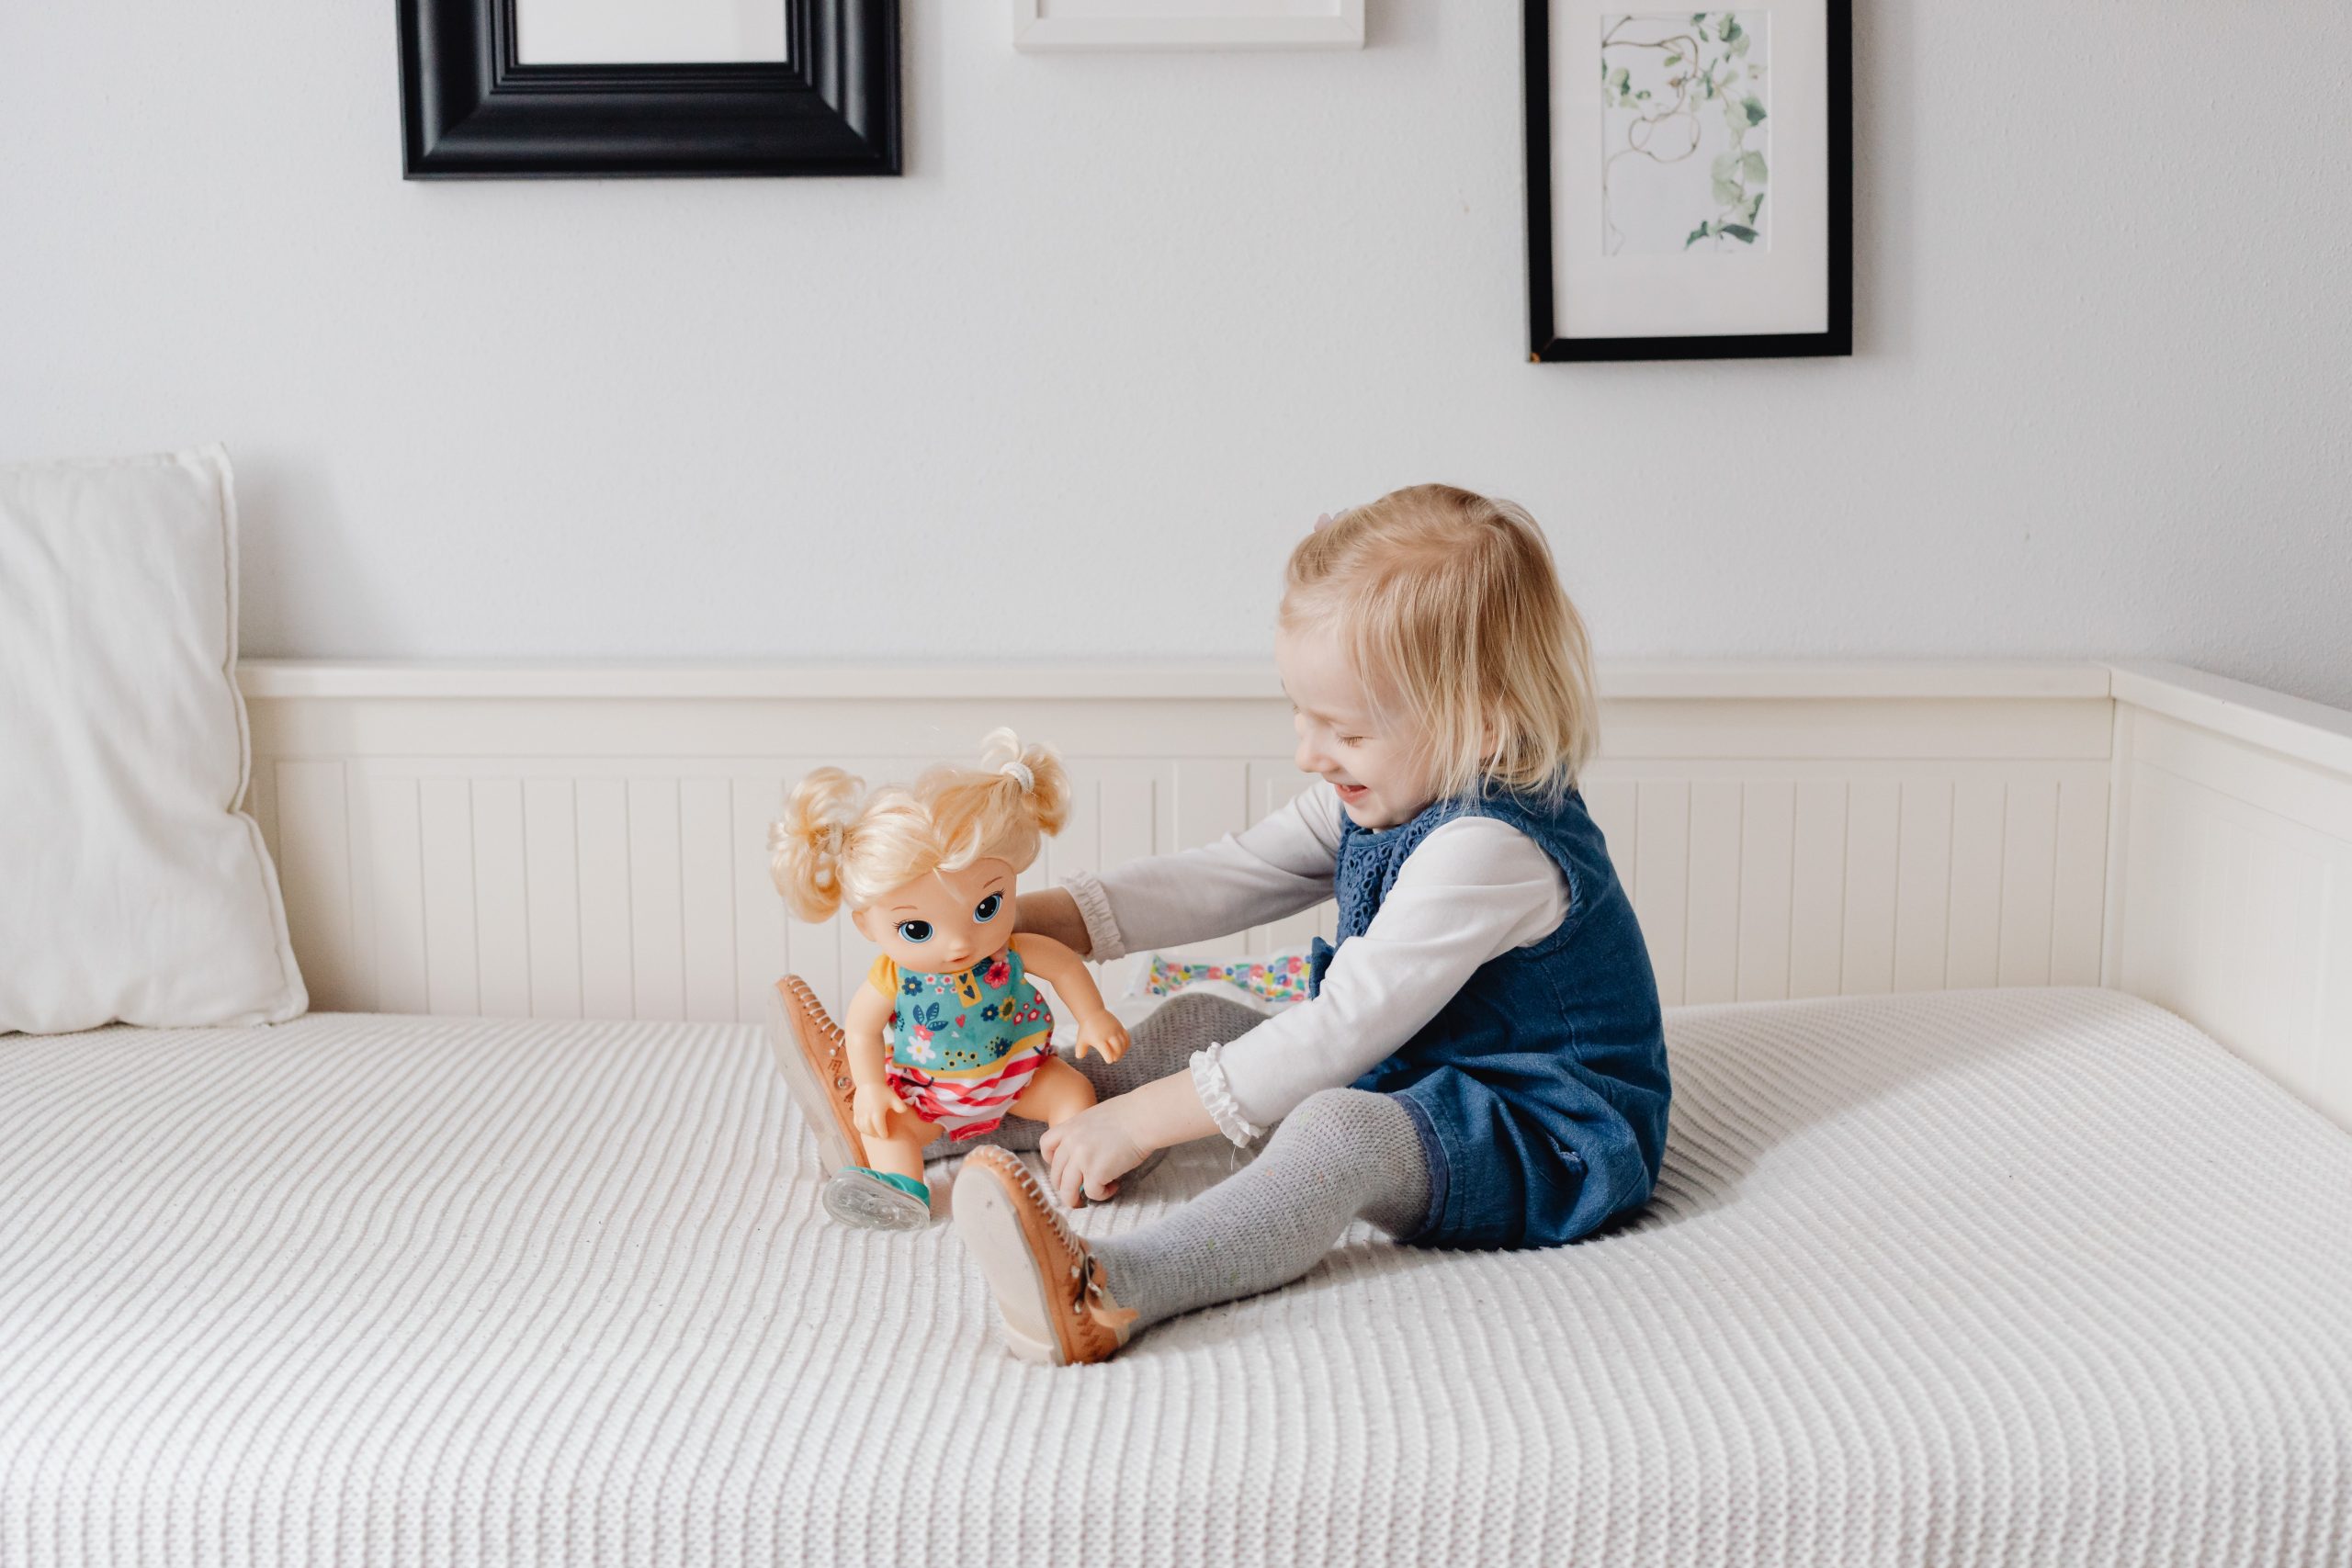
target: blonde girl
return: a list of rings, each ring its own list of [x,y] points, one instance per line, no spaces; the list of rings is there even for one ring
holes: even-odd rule
[[[922,1152],[943,1134],[960,1143],[991,1133],[1011,1114],[1056,1126],[1097,1102],[1092,1085],[1050,1047],[1054,1014],[1030,976],[1047,981],[1077,1016],[1079,1050],[1115,1061],[1128,1042],[1078,955],[1047,934],[1014,931],[1014,882],[1068,816],[1069,781],[1055,752],[997,730],[978,768],[935,766],[909,785],[872,789],[836,767],[815,770],[793,789],[771,834],[773,880],[797,917],[822,921],[846,904],[856,930],[882,949],[849,1005],[838,1042],[810,1002],[776,1043],[780,1061],[839,1169],[824,1193],[828,1210],[846,1223],[883,1228],[918,1228],[931,1218]],[[847,1074],[838,1072],[831,1052],[845,1048]],[[842,1106],[827,1085],[841,1084],[849,1100]]]
[[[1358,1217],[1406,1243],[1480,1249],[1548,1246],[1576,1238],[1646,1201],[1658,1171],[1670,1091],[1657,991],[1642,936],[1576,783],[1593,746],[1595,705],[1587,636],[1537,525],[1519,507],[1450,486],[1406,489],[1319,524],[1292,552],[1278,615],[1275,660],[1295,713],[1296,764],[1317,780],[1287,807],[1216,845],[1124,866],[1019,900],[1018,920],[1098,961],[1274,921],[1336,896],[1340,942],[1315,946],[1309,1001],[1195,1051],[1182,1068],[1060,1122],[1040,1143],[1061,1204],[1099,1194],[1157,1149],[1212,1134],[1263,1148],[1254,1163],[1166,1218],[1114,1238],[1079,1239],[1037,1179],[1004,1150],[978,1150],[956,1179],[954,1218],[994,1291],[1011,1348],[1028,1359],[1067,1363],[1106,1358],[1151,1322],[1280,1285],[1307,1271]]]

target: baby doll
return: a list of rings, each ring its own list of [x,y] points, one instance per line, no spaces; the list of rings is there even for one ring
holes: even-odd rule
[[[866,1163],[844,1165],[824,1191],[826,1209],[841,1222],[874,1228],[919,1229],[931,1219],[922,1151],[941,1134],[964,1142],[991,1132],[1011,1113],[1056,1126],[1097,1102],[1088,1079],[1050,1048],[1053,1014],[1030,977],[1046,979],[1078,1018],[1077,1048],[1116,1061],[1129,1043],[1080,959],[1059,941],[1013,930],[1015,877],[1035,862],[1042,835],[1057,832],[1068,817],[1069,783],[1057,755],[1043,745],[1023,749],[1010,729],[991,733],[979,767],[933,766],[910,785],[873,788],[837,768],[816,769],[794,787],[770,836],[773,880],[797,918],[820,922],[846,904],[856,931],[882,949],[845,1010],[844,1042],[854,1094],[851,1113]]]

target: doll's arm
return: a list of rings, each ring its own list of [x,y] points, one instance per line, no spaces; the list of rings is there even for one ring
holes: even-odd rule
[[[1027,970],[1048,983],[1066,1005],[1078,1027],[1078,1049],[1080,1055],[1091,1049],[1106,1061],[1116,1061],[1129,1044],[1125,1029],[1105,1007],[1100,991],[1082,959],[1063,943],[1035,932],[1019,932],[1009,943],[1021,956]]]
[[[869,983],[862,983],[853,997],[846,1010],[843,1026],[850,1071],[856,1087],[851,1117],[862,1137],[887,1136],[889,1115],[900,1104],[885,1076],[888,1049],[883,1032],[893,1002]]]

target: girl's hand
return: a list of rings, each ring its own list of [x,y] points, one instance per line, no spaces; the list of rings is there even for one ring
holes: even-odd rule
[[[1065,1208],[1080,1207],[1081,1197],[1099,1201],[1113,1196],[1119,1178],[1140,1165],[1148,1152],[1135,1136],[1114,1100],[1096,1105],[1047,1130],[1039,1143],[1040,1154],[1049,1162],[1050,1180]]]
[[[1106,1010],[1095,1014],[1079,1024],[1076,1040],[1076,1052],[1082,1057],[1090,1048],[1105,1063],[1116,1062],[1127,1051],[1130,1042],[1126,1028],[1112,1014]]]
[[[862,1137],[883,1138],[888,1135],[890,1119],[901,1104],[898,1096],[885,1084],[862,1084],[856,1089],[852,1107],[852,1121]]]

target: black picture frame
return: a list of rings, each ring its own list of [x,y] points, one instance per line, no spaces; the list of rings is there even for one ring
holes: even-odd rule
[[[785,0],[787,63],[525,65],[517,61],[514,0],[398,0],[406,178],[410,179],[692,176],[895,175],[901,172],[899,15],[897,0]]]
[[[1555,320],[1550,89],[1550,0],[1525,0],[1523,32],[1528,273],[1531,359],[1538,363],[1643,360],[1851,355],[1852,343],[1852,0],[1826,0],[1827,111],[1827,327],[1823,333],[1566,338],[1556,335]]]

